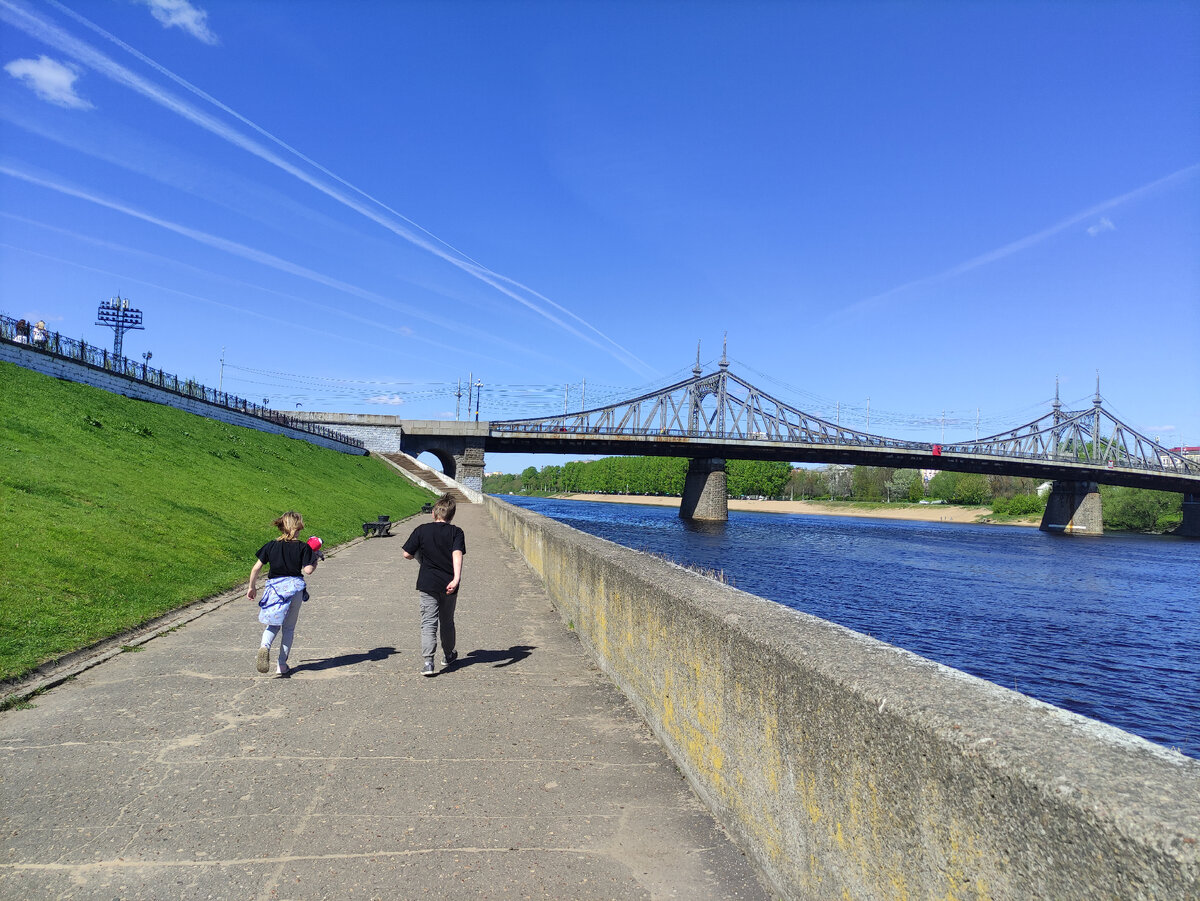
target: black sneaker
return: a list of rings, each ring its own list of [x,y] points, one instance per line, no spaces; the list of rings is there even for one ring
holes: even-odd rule
[[[447,669],[455,665],[459,657],[458,651],[454,651],[445,655],[444,660],[444,664]]]
[[[422,675],[426,677],[431,677],[435,675],[435,666],[432,658],[425,660],[422,672]]]

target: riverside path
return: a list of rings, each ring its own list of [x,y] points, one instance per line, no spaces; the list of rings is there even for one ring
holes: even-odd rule
[[[751,866],[701,805],[651,733],[561,622],[537,579],[496,530],[483,507],[462,505],[455,520],[467,533],[468,551],[458,609],[460,665],[431,679],[421,677],[414,563],[403,561],[399,547],[413,521],[399,524],[397,537],[356,541],[332,554],[309,581],[313,597],[300,617],[290,679],[258,675],[254,659],[260,629],[253,604],[242,597],[142,645],[141,653],[122,653],[34,699],[35,707],[0,713],[0,897],[137,899],[472,898],[768,898]]]

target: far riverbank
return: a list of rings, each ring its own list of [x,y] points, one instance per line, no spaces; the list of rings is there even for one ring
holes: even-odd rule
[[[995,522],[990,520],[991,508],[945,505],[897,504],[881,505],[846,503],[841,504],[799,500],[753,500],[729,498],[728,507],[732,511],[840,516],[934,522],[977,523],[1029,526],[1038,527],[1041,518]],[[675,507],[679,507],[679,497],[659,496],[593,494],[565,494],[560,499]]]

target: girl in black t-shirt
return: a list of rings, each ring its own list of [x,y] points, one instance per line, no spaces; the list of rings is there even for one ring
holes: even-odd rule
[[[313,549],[307,543],[299,541],[297,536],[304,527],[302,517],[294,511],[288,511],[273,522],[284,537],[269,542],[259,549],[256,561],[251,571],[247,596],[251,600],[255,599],[257,579],[264,565],[269,566],[269,573],[262,597],[259,601],[259,619],[265,626],[256,660],[256,667],[259,673],[268,673],[270,664],[270,650],[276,636],[282,632],[277,673],[282,676],[289,676],[290,668],[287,663],[306,586],[303,577],[313,572],[317,562]]]

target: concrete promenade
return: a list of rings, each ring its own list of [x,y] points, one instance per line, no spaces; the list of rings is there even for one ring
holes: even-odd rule
[[[400,524],[394,537],[353,543],[332,555],[309,581],[313,597],[300,617],[291,678],[258,675],[253,665],[260,629],[254,604],[242,598],[101,664],[34,699],[35,707],[0,713],[0,899],[69,898],[135,899],[482,898],[630,899],[769,897],[749,864],[697,799],[651,733],[560,621],[540,583],[498,532],[482,507],[462,506],[455,520],[467,533],[468,551],[458,609],[460,664],[432,679],[421,677],[414,563],[403,560],[399,547],[413,522]]]

